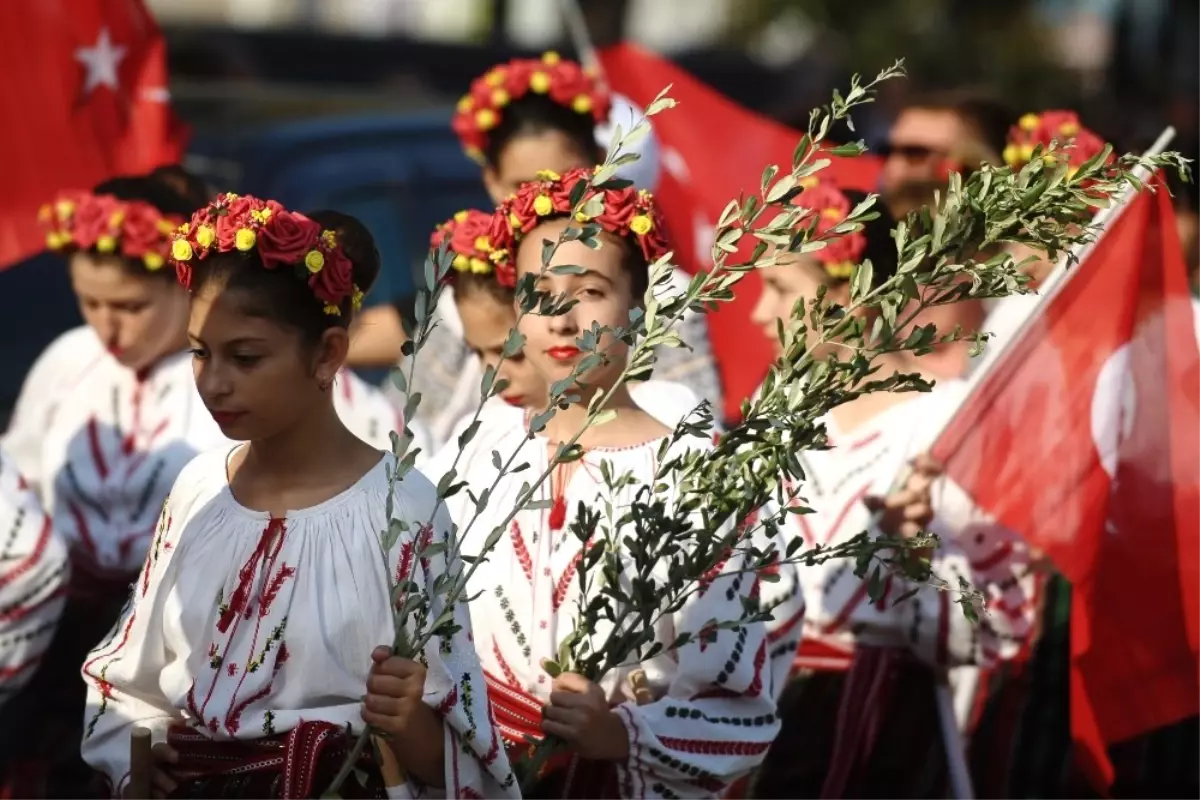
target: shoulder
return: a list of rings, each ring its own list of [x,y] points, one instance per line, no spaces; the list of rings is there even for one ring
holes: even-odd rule
[[[176,478],[167,501],[175,516],[187,516],[190,509],[202,506],[222,492],[227,486],[227,460],[235,445],[229,444],[200,453],[192,458],[182,469]]]
[[[684,384],[671,381],[651,380],[631,386],[630,393],[635,403],[645,411],[667,427],[673,429],[700,404],[700,398],[694,391]]]
[[[105,348],[90,326],[84,325],[69,330],[56,337],[39,355],[29,373],[29,379],[47,383],[68,380],[74,375],[78,374],[104,355]]]
[[[394,494],[392,500],[392,517],[408,521],[426,522],[432,519],[438,509],[437,491],[435,485],[418,469],[412,468],[394,484]],[[393,454],[383,453],[381,464],[374,469],[364,484],[367,502],[385,508],[392,485],[390,476],[394,474],[398,463]]]

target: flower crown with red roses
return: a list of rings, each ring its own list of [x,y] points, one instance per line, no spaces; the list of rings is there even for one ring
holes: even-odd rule
[[[816,238],[822,238],[826,243],[825,247],[811,253],[822,265],[829,276],[841,280],[847,280],[852,276],[855,266],[861,259],[868,245],[864,231],[860,230],[824,238],[835,227],[845,221],[852,209],[852,202],[838,187],[829,182],[810,177],[800,182],[804,189],[793,201],[795,205],[810,210],[815,218],[815,225],[810,234]]]
[[[542,222],[571,215],[576,207],[571,197],[581,182],[586,183],[595,175],[593,169],[575,168],[561,176],[549,170],[539,172],[537,180],[523,184],[517,192],[505,200],[492,215],[489,236],[492,249],[489,256],[495,267],[498,281],[503,285],[516,286],[515,261],[516,250],[522,239]],[[621,188],[594,187],[580,200],[587,201],[598,196],[602,202],[602,211],[592,217],[581,211],[575,215],[578,222],[594,222],[610,234],[633,240],[648,263],[653,263],[666,254],[669,248],[653,197],[649,192],[628,186]]]
[[[41,207],[38,218],[47,231],[46,241],[48,249],[58,252],[67,252],[79,249],[95,251],[102,254],[116,254],[129,259],[140,260],[148,271],[155,272],[163,267],[169,254],[171,234],[182,221],[180,217],[163,215],[156,207],[141,201],[123,201],[112,195],[83,192],[62,193],[54,202]]]
[[[486,275],[495,272],[491,257],[493,250],[489,236],[492,214],[472,209],[457,212],[452,218],[437,226],[430,239],[432,248],[439,248],[444,242],[448,242],[448,250],[455,255],[452,262],[453,269],[459,272]],[[508,288],[514,287],[499,281]],[[454,274],[450,274],[447,278],[452,279]]]
[[[265,269],[273,270],[282,267],[293,270],[297,278],[306,282],[328,315],[340,315],[347,299],[355,312],[361,308],[363,293],[352,279],[352,263],[339,244],[336,231],[323,229],[320,224],[300,213],[288,210],[275,201],[224,192],[207,206],[193,214],[191,221],[180,226],[173,236],[171,255],[180,283],[190,289],[193,263],[215,253],[256,251]]]
[[[611,106],[610,94],[603,84],[577,62],[561,58],[557,53],[547,52],[539,59],[516,59],[493,68],[473,81],[467,94],[459,100],[452,127],[470,158],[482,163],[492,130],[500,124],[506,106],[530,93],[546,96],[556,104],[582,115],[590,115],[597,125],[607,119]]]
[[[1064,148],[1053,154],[1047,154],[1044,158],[1062,157],[1067,159],[1069,175],[1073,175],[1078,168],[1104,150],[1106,143],[1094,132],[1082,126],[1076,113],[1072,111],[1047,111],[1040,114],[1027,113],[1010,130],[1003,156],[1006,163],[1015,168],[1023,167],[1030,162],[1037,147],[1048,148],[1055,141]]]

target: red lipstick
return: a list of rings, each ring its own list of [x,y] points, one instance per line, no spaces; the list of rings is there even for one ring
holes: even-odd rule
[[[520,396],[512,396],[502,395],[501,399],[512,407],[522,407],[526,404],[524,398]]]
[[[219,426],[226,427],[233,424],[244,416],[244,412],[228,412],[212,411],[212,416]]]
[[[578,357],[582,352],[578,347],[572,346],[560,346],[547,349],[546,353],[552,358],[559,361],[569,361]]]

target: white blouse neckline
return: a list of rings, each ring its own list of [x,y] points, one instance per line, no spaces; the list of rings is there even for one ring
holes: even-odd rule
[[[311,506],[299,509],[290,509],[282,516],[276,517],[270,511],[254,509],[244,505],[237,499],[230,484],[229,466],[234,454],[247,443],[241,442],[231,448],[225,457],[222,477],[224,485],[222,490],[231,508],[241,515],[254,520],[265,521],[275,518],[291,521],[323,515],[342,505],[363,491],[375,478],[376,473],[384,469],[390,453],[382,452],[377,462],[347,488],[326,500]]]

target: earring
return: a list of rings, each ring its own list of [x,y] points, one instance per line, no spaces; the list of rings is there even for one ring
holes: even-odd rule
[[[324,380],[319,383],[319,389],[323,392],[327,392],[332,384],[332,380]]]

